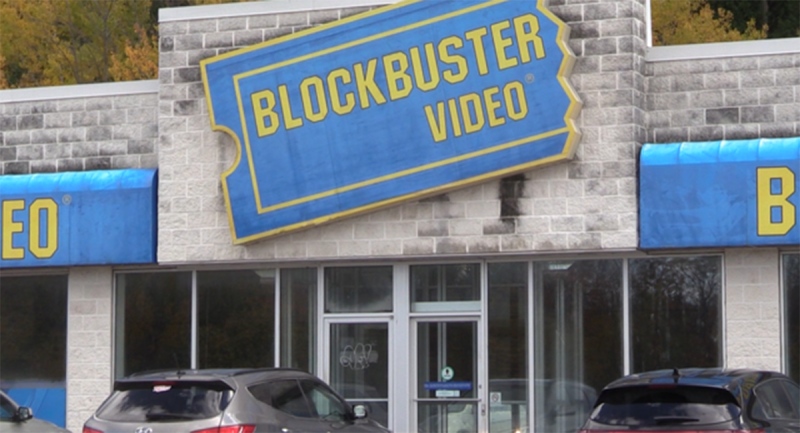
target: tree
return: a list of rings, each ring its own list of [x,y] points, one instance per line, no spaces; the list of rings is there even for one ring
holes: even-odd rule
[[[739,31],[732,26],[733,14],[729,11],[723,8],[712,9],[706,0],[652,0],[652,17],[653,45],[670,45],[762,39],[766,38],[766,26],[757,29],[755,18],[748,19],[745,31]]]
[[[800,0],[709,0],[709,5],[714,9],[723,7],[733,13],[732,26],[741,32],[746,30],[749,19],[755,19],[756,27],[761,28],[765,25],[767,26],[767,38],[788,38],[800,36]]]
[[[138,25],[135,28],[137,36],[137,40],[125,41],[123,53],[112,53],[111,58],[111,64],[109,71],[113,81],[127,81],[151,79],[158,76],[158,41],[156,35],[148,35],[145,29]]]
[[[7,88],[8,86],[7,81],[5,77],[5,61],[4,57],[0,54],[0,89]]]
[[[0,83],[0,89],[157,78],[158,70],[158,12],[159,8],[228,3],[248,0],[0,0]]]
[[[40,0],[33,2],[26,0],[0,0],[0,54],[5,56],[5,73],[8,86],[16,87],[101,82],[111,81],[110,67],[113,53],[124,52],[125,41],[136,39],[136,24],[148,27],[150,0]]]

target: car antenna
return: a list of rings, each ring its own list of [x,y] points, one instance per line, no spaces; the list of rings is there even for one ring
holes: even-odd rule
[[[674,368],[673,371],[672,376],[674,383],[676,383],[677,384],[680,377],[680,373],[678,368]]]
[[[185,374],[185,372],[181,369],[180,364],[178,360],[178,356],[176,352],[173,352],[173,356],[177,369],[176,376],[180,379],[181,376]]]

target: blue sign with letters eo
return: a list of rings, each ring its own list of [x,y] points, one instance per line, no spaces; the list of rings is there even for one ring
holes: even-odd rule
[[[567,27],[545,8],[542,1],[514,1],[439,0],[433,1],[406,1],[280,39],[210,58],[200,62],[213,129],[230,133],[239,148],[238,158],[221,177],[235,244],[311,226],[530,169],[536,166],[571,158],[580,135],[572,123],[581,106],[566,80],[574,59],[566,46]]]

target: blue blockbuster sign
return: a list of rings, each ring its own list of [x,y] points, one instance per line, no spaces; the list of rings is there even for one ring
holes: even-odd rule
[[[213,129],[231,134],[239,150],[235,163],[221,177],[234,244],[312,226],[531,169],[536,166],[572,158],[579,135],[573,123],[581,106],[566,80],[574,60],[566,45],[567,27],[545,8],[544,1],[464,0],[409,0],[350,18],[201,61],[201,69]]]
[[[157,204],[156,199],[156,169],[129,169],[118,170],[56,173],[4,176],[0,177],[0,208],[2,212],[0,223],[0,268],[156,263]]]
[[[714,142],[649,144],[643,146],[640,158],[640,247],[644,249],[800,245],[800,228],[797,223],[798,209],[800,205],[800,138],[781,138]]]

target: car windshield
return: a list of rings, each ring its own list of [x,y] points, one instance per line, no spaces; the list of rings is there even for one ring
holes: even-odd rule
[[[177,421],[212,418],[220,414],[232,397],[233,391],[223,383],[189,382],[170,383],[166,382],[143,382],[139,383],[122,383],[117,389],[101,407],[98,411],[97,416],[102,419],[121,422],[168,421]]]
[[[595,422],[610,425],[623,425],[633,427],[687,426],[714,424],[728,422],[739,417],[741,410],[732,394],[724,389],[702,387],[666,385],[637,386],[611,389],[602,392],[590,417]]]

